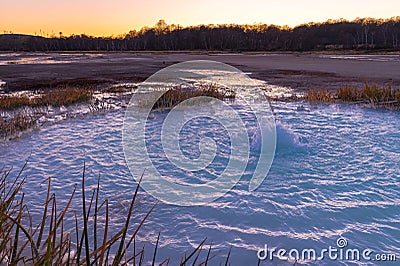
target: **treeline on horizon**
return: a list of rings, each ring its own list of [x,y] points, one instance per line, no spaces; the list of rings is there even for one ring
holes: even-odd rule
[[[168,25],[164,20],[160,20],[154,27],[145,27],[138,31],[134,30],[116,37],[94,37],[83,34],[79,35],[63,36],[61,32],[56,36],[47,37],[15,34],[6,34],[0,35],[0,50],[5,51],[164,51],[197,50],[220,51],[307,51],[330,50],[400,50],[400,17],[395,17],[388,19],[360,18],[352,21],[342,20],[329,20],[323,23],[308,23],[293,27],[261,24],[245,25],[228,24],[218,25],[204,25],[185,27],[178,25]]]

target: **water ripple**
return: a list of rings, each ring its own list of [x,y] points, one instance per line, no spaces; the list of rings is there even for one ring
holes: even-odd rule
[[[296,103],[274,103],[278,129],[278,147],[276,156],[268,177],[256,192],[248,192],[248,184],[251,174],[251,168],[231,192],[209,205],[200,207],[177,207],[159,204],[139,236],[140,241],[154,243],[158,231],[162,230],[160,255],[178,258],[190,247],[194,247],[206,237],[215,244],[216,250],[226,250],[233,245],[232,260],[239,265],[257,261],[255,251],[267,244],[272,247],[304,247],[320,249],[335,245],[336,238],[345,236],[353,246],[373,249],[378,252],[400,252],[400,174],[400,118],[396,112],[364,109],[340,105],[306,106],[311,112],[298,112]],[[113,230],[122,225],[135,184],[125,163],[121,141],[123,111],[49,125],[20,139],[1,144],[1,165],[14,166],[16,172],[31,154],[25,174],[28,178],[24,191],[33,215],[38,214],[45,196],[46,177],[53,177],[52,190],[57,193],[61,205],[65,204],[75,184],[81,181],[83,162],[87,164],[87,184],[89,188],[95,187],[99,173],[102,180],[102,197],[111,197],[110,212],[115,216]],[[140,191],[139,211],[135,221],[146,211],[154,199]],[[79,210],[79,199],[71,205],[72,209]],[[223,168],[223,155],[217,160]],[[179,175],[170,178],[179,182]],[[190,152],[193,147],[189,145],[185,150]],[[156,143],[156,139],[149,136],[149,140]],[[221,145],[222,151],[230,147]],[[162,162],[156,155],[154,160]]]

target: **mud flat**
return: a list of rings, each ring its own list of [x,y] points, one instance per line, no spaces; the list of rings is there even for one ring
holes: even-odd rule
[[[163,53],[159,52],[125,53],[80,53],[0,53],[0,80],[7,83],[2,86],[3,90],[10,91],[42,88],[55,86],[66,82],[74,84],[92,84],[134,82],[143,80],[162,68],[172,64],[189,60],[213,60],[223,62],[234,66],[247,73],[252,77],[263,80],[271,84],[290,87],[296,90],[305,90],[317,87],[330,88],[334,89],[344,84],[351,84],[356,85],[367,82],[391,84],[396,87],[400,87],[400,55],[396,54],[382,55],[352,55],[318,54],[253,54],[189,53]]]

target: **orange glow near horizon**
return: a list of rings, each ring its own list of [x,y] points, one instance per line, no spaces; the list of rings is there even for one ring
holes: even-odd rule
[[[0,33],[8,32],[40,35],[44,36],[53,34],[58,36],[61,31],[65,36],[84,33],[95,36],[108,36],[126,33],[134,29],[138,30],[144,26],[153,26],[159,19],[163,19],[169,24],[178,24],[185,26],[204,24],[250,24],[259,23],[294,26],[312,21],[321,22],[331,19],[345,18],[350,20],[360,17],[389,18],[400,14],[400,2],[396,0],[381,0],[377,6],[376,1],[369,0],[359,1],[347,1],[343,0],[329,1],[320,1],[306,0],[300,1],[288,0],[276,1],[254,0],[242,1],[226,0],[218,1],[212,0],[194,1],[172,0],[168,1],[154,0],[145,1],[131,0],[117,0],[113,1],[97,0],[43,0],[39,1],[23,0],[1,0]]]

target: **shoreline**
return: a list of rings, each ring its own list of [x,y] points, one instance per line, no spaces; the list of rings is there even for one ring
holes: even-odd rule
[[[46,53],[0,53],[0,79],[7,84],[1,88],[9,92],[24,90],[33,90],[51,88],[64,84],[81,86],[90,85],[99,86],[124,82],[140,82],[163,68],[176,63],[192,60],[213,60],[229,64],[246,73],[250,73],[250,77],[262,80],[272,85],[289,87],[297,91],[304,91],[316,88],[326,88],[335,89],[347,84],[361,86],[366,83],[390,84],[394,87],[400,87],[400,54],[373,54],[299,53],[214,53],[160,52],[81,52]]]

